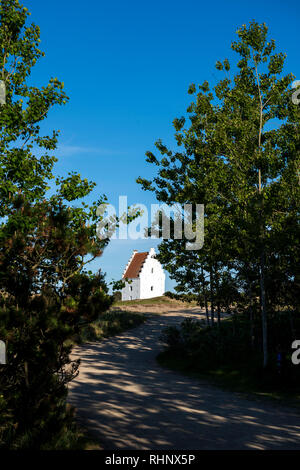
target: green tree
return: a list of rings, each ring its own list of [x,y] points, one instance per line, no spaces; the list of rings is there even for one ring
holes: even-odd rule
[[[86,265],[101,254],[109,239],[100,240],[97,235],[97,207],[107,200],[104,196],[90,206],[84,203],[79,208],[76,202],[90,193],[96,185],[74,172],[55,181],[56,191],[49,197],[49,181],[53,179],[53,168],[56,158],[51,154],[56,149],[58,132],[54,131],[50,136],[40,136],[40,125],[53,106],[65,104],[68,98],[63,90],[63,83],[53,77],[45,87],[37,88],[28,84],[32,67],[44,54],[39,48],[39,27],[33,24],[27,25],[29,13],[17,0],[1,0],[0,5],[0,64],[1,76],[6,88],[6,103],[0,108],[0,214],[2,218],[0,229],[0,337],[6,342],[8,363],[0,369],[0,447],[13,448],[39,448],[52,436],[64,431],[71,418],[66,407],[67,384],[77,373],[78,363],[70,361],[71,343],[80,332],[81,328],[96,318],[110,306],[112,299],[108,294],[103,274],[94,275],[86,270]]]
[[[40,136],[40,124],[47,116],[49,111],[53,106],[65,104],[68,98],[63,90],[64,86],[57,78],[51,78],[46,86],[38,88],[28,84],[32,67],[45,54],[39,49],[40,37],[40,28],[34,24],[26,26],[26,20],[30,14],[27,9],[14,0],[3,0],[0,4],[0,50],[0,76],[6,87],[6,104],[1,106],[0,121],[0,181],[0,190],[1,210],[0,215],[5,216],[11,203],[11,195],[20,190],[26,193],[27,198],[32,201],[43,197],[47,189],[49,179],[53,179],[52,170],[56,158],[48,153],[56,148],[58,132],[54,130],[51,136]],[[42,155],[38,158],[33,151],[38,147]]]
[[[213,295],[217,290],[216,281],[222,271],[231,270],[238,277],[240,269],[243,274],[243,287],[247,293],[254,287],[253,274],[260,287],[259,291],[261,310],[263,362],[265,368],[268,362],[267,329],[267,305],[270,299],[270,287],[275,260],[285,259],[286,267],[277,263],[277,268],[289,287],[289,293],[295,292],[293,285],[299,281],[298,269],[291,259],[299,260],[298,240],[299,234],[299,170],[300,166],[299,139],[300,108],[292,103],[290,85],[294,78],[292,74],[283,75],[285,54],[276,52],[274,39],[268,40],[268,26],[253,21],[249,26],[243,25],[237,32],[238,39],[231,47],[240,57],[234,66],[227,60],[216,62],[216,68],[225,75],[212,89],[207,81],[198,87],[191,85],[188,92],[196,97],[187,110],[190,124],[186,126],[186,118],[174,119],[175,140],[179,148],[175,151],[170,150],[160,140],[155,144],[162,157],[158,159],[153,153],[147,152],[147,161],[158,166],[158,174],[152,182],[142,178],[137,179],[144,189],[155,191],[158,199],[170,203],[205,203],[205,248],[207,265],[202,265],[203,254],[198,255],[198,268],[207,269],[210,274],[210,288]],[[185,255],[174,241],[173,254],[184,261]],[[296,308],[296,300],[294,294],[292,304]]]

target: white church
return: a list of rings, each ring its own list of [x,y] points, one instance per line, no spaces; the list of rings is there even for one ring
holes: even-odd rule
[[[146,299],[161,296],[165,293],[165,274],[160,262],[155,257],[156,254],[154,248],[151,248],[149,252],[140,252],[134,250],[130,259],[126,266],[122,277],[126,284],[122,291],[122,301],[141,299]],[[130,283],[125,281],[127,280],[131,281]]]

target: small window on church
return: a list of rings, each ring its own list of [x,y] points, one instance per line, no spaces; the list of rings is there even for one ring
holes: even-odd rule
[[[154,271],[153,267],[151,270],[151,273],[155,272]]]
[[[151,286],[151,291],[153,291],[153,286]]]
[[[130,291],[132,291],[132,286],[130,286]]]

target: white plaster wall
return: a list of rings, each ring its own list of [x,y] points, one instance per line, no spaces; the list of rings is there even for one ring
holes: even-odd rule
[[[155,254],[155,252],[152,248],[144,264],[140,273],[140,298],[143,299],[162,296],[165,292],[165,274],[161,265],[156,259],[151,256]],[[151,287],[153,288],[151,291]]]
[[[5,343],[1,340],[0,341],[0,364],[6,364],[6,347]]]
[[[139,299],[140,297],[140,279],[132,279],[130,284],[126,282],[125,286],[122,290],[122,301]]]

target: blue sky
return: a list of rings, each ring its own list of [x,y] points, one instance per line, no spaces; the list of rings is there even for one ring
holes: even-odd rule
[[[154,148],[153,143],[160,138],[168,144],[173,145],[172,120],[183,115],[190,100],[187,90],[190,83],[201,84],[205,79],[213,83],[217,80],[216,61],[233,57],[230,47],[231,42],[236,39],[235,31],[243,24],[248,24],[252,19],[268,24],[271,37],[275,39],[279,50],[287,53],[286,72],[291,72],[300,80],[299,43],[300,1],[288,0],[216,1],[212,2],[165,0],[146,2],[141,1],[63,0],[22,0],[31,13],[31,20],[41,27],[41,48],[47,54],[35,67],[31,78],[36,85],[45,85],[50,77],[57,77],[65,83],[65,90],[70,98],[68,105],[52,110],[42,130],[61,129],[60,145],[56,154],[59,158],[55,172],[62,175],[74,170],[98,184],[89,200],[96,200],[103,192],[112,203],[116,205],[119,195],[127,195],[129,204],[142,203],[147,205],[156,202],[152,194],[143,192],[135,181],[138,176],[150,178],[155,175],[155,168],[145,162],[145,152]],[[92,267],[106,272],[108,280],[119,279],[133,249],[145,251],[159,242],[152,240],[113,240],[103,255]],[[166,288],[171,291],[173,283],[167,278]]]

